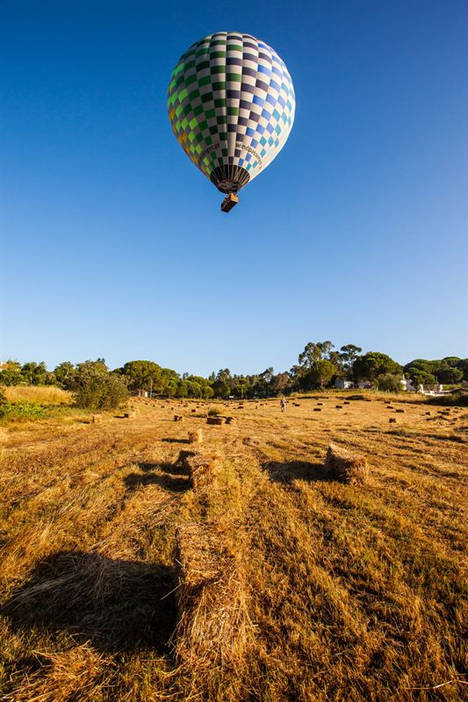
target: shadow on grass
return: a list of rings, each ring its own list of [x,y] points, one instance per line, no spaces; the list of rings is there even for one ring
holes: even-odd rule
[[[189,444],[189,440],[186,438],[172,438],[168,437],[166,438],[162,438],[162,441],[168,443],[185,444]]]
[[[54,634],[67,631],[78,643],[90,640],[95,648],[105,653],[126,652],[152,649],[161,654],[168,651],[168,641],[175,626],[177,613],[174,593],[166,596],[176,585],[175,569],[166,565],[107,558],[103,556],[76,551],[57,553],[40,561],[29,579],[17,590],[0,610],[0,614],[8,618],[13,629],[26,634],[34,628]]]
[[[135,490],[139,487],[153,484],[161,487],[166,490],[174,492],[182,492],[187,490],[192,486],[188,478],[184,476],[172,476],[167,474],[161,475],[153,473],[140,474],[136,473],[130,473],[124,480],[127,490],[131,491]]]
[[[270,461],[263,464],[262,468],[268,472],[271,480],[275,482],[288,483],[297,479],[311,481],[319,481],[327,479],[324,473],[323,463],[314,463],[306,461],[294,461],[284,462]]]

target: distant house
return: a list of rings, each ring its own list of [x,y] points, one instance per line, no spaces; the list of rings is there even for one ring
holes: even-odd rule
[[[413,392],[417,392],[415,387],[412,383],[410,379],[408,379],[403,376],[403,377],[400,381],[401,386],[403,391]]]
[[[336,378],[334,386],[338,389],[348,389],[353,388],[354,384],[353,382],[342,377],[337,377],[339,378]]]

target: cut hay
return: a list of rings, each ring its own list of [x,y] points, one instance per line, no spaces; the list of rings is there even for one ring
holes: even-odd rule
[[[195,431],[190,431],[188,435],[188,440],[190,444],[201,444],[203,441],[203,432],[201,428],[200,428]]]
[[[325,473],[329,478],[350,484],[364,483],[368,474],[367,462],[363,456],[353,454],[347,450],[334,444],[330,444],[328,448],[324,465]]]
[[[191,484],[194,490],[198,491],[215,485],[216,481],[216,467],[219,460],[219,452],[184,451],[180,451],[179,455],[175,463],[176,467],[184,469],[188,472]]]
[[[253,640],[253,627],[249,617],[243,576],[234,555],[226,545],[223,533],[212,524],[193,523],[180,526],[176,534],[176,563],[179,579],[177,594],[179,617],[173,638],[177,662],[186,670],[191,679],[192,687],[202,699],[215,699],[214,692],[219,689],[219,682],[229,671],[241,677],[245,655]],[[239,688],[239,700],[244,698]]]

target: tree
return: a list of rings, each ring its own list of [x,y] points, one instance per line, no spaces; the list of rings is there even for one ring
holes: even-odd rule
[[[399,392],[402,390],[401,379],[401,375],[397,375],[390,373],[384,373],[377,376],[377,383],[378,389],[383,391],[390,392]]]
[[[386,374],[401,375],[402,371],[401,366],[387,355],[379,352],[369,352],[364,355],[356,359],[353,364],[353,375],[356,380],[367,380],[371,382],[375,382],[379,375]]]
[[[29,385],[41,385],[46,384],[49,376],[45,362],[35,363],[37,362],[26,362],[21,368],[21,374],[24,382]]]
[[[311,342],[307,343],[302,353],[298,357],[299,366],[305,369],[310,369],[314,362],[328,356],[334,346],[331,341],[324,341],[315,343]]]
[[[272,391],[277,394],[284,393],[288,391],[291,386],[291,378],[289,372],[282,372],[273,377],[272,381],[270,386]]]
[[[458,364],[458,368],[463,372],[463,379],[464,381],[468,381],[468,359],[461,359]]]
[[[74,385],[76,377],[76,370],[74,365],[70,362],[63,362],[54,369],[54,373],[57,384],[61,387],[66,390],[71,390]]]
[[[162,369],[158,364],[152,361],[141,360],[126,362],[122,369],[123,374],[127,379],[129,390],[140,392],[145,391],[153,391],[158,394],[161,390]]]
[[[436,379],[433,374],[415,367],[412,367],[405,371],[405,375],[410,379],[413,385],[417,388],[421,385],[433,385],[436,383]]]
[[[77,369],[74,388],[76,406],[91,409],[114,409],[124,402],[128,396],[128,391],[124,379],[117,374],[113,373],[109,373],[108,369],[103,360],[89,361],[77,365]]]
[[[437,372],[437,379],[439,383],[446,384],[456,384],[460,382],[463,378],[463,372],[461,369],[442,363],[440,367]]]
[[[307,375],[313,385],[322,387],[327,384],[336,373],[336,366],[328,360],[324,359],[320,359],[315,361]]]
[[[340,347],[341,367],[342,371],[347,377],[352,378],[352,368],[354,363],[362,352],[362,348],[352,344],[348,344]]]
[[[21,366],[19,362],[11,360],[7,360],[0,370],[0,384],[7,386],[19,385],[22,381]]]

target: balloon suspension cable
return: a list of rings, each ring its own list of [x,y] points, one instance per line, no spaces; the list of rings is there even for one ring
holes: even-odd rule
[[[226,196],[221,205],[221,210],[226,213],[230,211],[238,202],[239,201],[238,197],[235,193],[231,192],[226,195]]]

